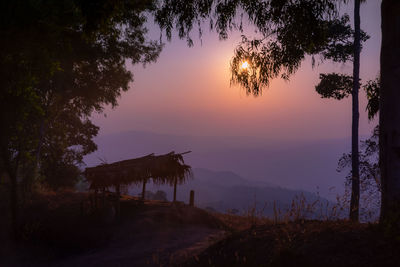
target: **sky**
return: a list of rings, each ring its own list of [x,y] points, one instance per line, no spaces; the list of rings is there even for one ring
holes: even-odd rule
[[[202,42],[195,38],[194,47],[188,47],[186,41],[174,37],[171,42],[167,42],[156,63],[149,64],[144,69],[142,65],[129,66],[135,77],[127,92],[122,94],[115,109],[107,107],[104,114],[96,114],[91,118],[100,128],[99,136],[95,140],[99,149],[84,159],[88,167],[100,164],[103,160],[110,162],[139,157],[151,153],[161,154],[173,151],[181,152],[189,150],[193,152],[185,156],[185,162],[195,168],[199,167],[217,171],[233,171],[246,179],[262,181],[287,188],[318,192],[323,196],[333,200],[344,193],[345,176],[349,170],[337,172],[338,159],[351,148],[351,97],[343,100],[322,99],[314,90],[319,80],[319,73],[335,72],[352,74],[352,65],[326,62],[313,68],[309,57],[288,82],[278,79],[273,80],[260,97],[248,96],[239,86],[230,86],[230,73],[229,66],[234,50],[241,38],[240,33],[232,33],[228,40],[220,41],[216,33],[204,31]],[[361,26],[371,37],[364,45],[361,56],[361,80],[375,79],[379,75],[380,33],[380,1],[371,0],[361,6]],[[365,93],[360,91],[360,140],[368,138],[378,120],[369,123],[365,109],[367,103]],[[150,35],[156,39],[160,37],[158,28],[150,23]],[[342,11],[351,14],[354,2],[350,2]]]
[[[100,135],[104,135],[127,131],[145,131],[157,133],[204,136],[245,136],[263,139],[288,140],[315,140],[350,138],[351,130],[351,99],[337,100],[322,99],[315,91],[315,86],[318,82],[319,74],[333,71],[352,74],[352,65],[327,62],[312,68],[310,58],[306,59],[296,74],[291,77],[289,82],[278,79],[273,80],[270,86],[259,97],[247,96],[242,88],[230,85],[230,76],[229,65],[235,48],[240,40],[240,33],[232,33],[228,40],[220,41],[216,33],[205,31],[202,42],[195,38],[195,46],[189,48],[184,40],[174,37],[171,42],[167,42],[157,62],[146,66],[129,66],[134,75],[134,82],[130,84],[130,90],[122,95],[119,101],[119,106],[114,109],[107,107],[105,111],[106,116],[97,114],[93,115],[94,122],[101,127]],[[379,72],[380,24],[380,1],[369,1],[361,7],[361,26],[371,37],[364,46],[361,57],[361,79],[375,79]],[[368,136],[377,121],[369,122],[365,112],[366,101],[364,92],[360,92],[360,136]],[[159,32],[154,25],[150,25],[150,35],[158,37]],[[352,2],[342,10],[351,14]],[[196,37],[195,31],[192,37]]]

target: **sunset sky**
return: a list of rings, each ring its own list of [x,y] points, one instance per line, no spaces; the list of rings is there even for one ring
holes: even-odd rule
[[[173,38],[172,42],[167,42],[157,62],[145,67],[137,66],[132,67],[135,78],[129,91],[123,94],[116,109],[106,108],[106,115],[94,115],[94,122],[102,128],[96,140],[99,149],[84,161],[90,166],[100,164],[102,159],[111,162],[137,157],[152,153],[167,153],[173,150],[179,152],[191,150],[190,154],[185,156],[186,162],[195,168],[199,167],[213,170],[232,171],[247,179],[262,180],[282,187],[317,192],[330,199],[335,199],[337,193],[342,194],[344,190],[345,177],[348,171],[337,173],[338,160],[343,154],[351,151],[351,97],[340,101],[320,98],[315,89],[320,73],[338,72],[352,74],[352,64],[334,64],[328,61],[312,69],[310,57],[306,59],[297,73],[287,82],[280,79],[273,80],[269,88],[259,97],[247,96],[242,88],[230,85],[230,73],[229,66],[234,49],[242,37],[236,32],[227,41],[219,41],[216,33],[205,31],[202,43],[196,38],[194,47],[187,47],[186,41]],[[361,26],[371,37],[364,46],[361,56],[361,77],[363,81],[376,78],[379,74],[380,32],[380,1],[368,1],[361,9]],[[365,92],[360,91],[360,140],[368,138],[377,121],[369,122],[365,111],[366,103]],[[154,25],[150,25],[152,37],[159,38],[159,31]],[[349,3],[346,11],[351,15],[353,3]],[[193,37],[197,37],[197,32],[193,32]]]
[[[186,42],[175,37],[171,42],[167,42],[157,62],[145,67],[139,66],[132,67],[135,79],[128,92],[123,94],[116,109],[106,109],[107,116],[94,115],[94,122],[101,127],[100,135],[126,131],[145,131],[170,134],[212,136],[244,136],[281,140],[292,139],[313,140],[336,139],[349,137],[351,133],[351,98],[340,101],[321,99],[314,88],[318,81],[319,73],[333,71],[352,74],[351,62],[345,65],[327,62],[312,69],[310,57],[304,61],[300,69],[288,82],[278,79],[274,80],[268,89],[259,97],[247,96],[243,90],[236,86],[230,86],[230,77],[229,64],[234,50],[240,39],[240,33],[233,33],[227,41],[219,41],[215,32],[205,31],[202,42],[195,38],[198,32],[192,32],[196,44],[191,48],[187,47]],[[374,79],[379,72],[380,26],[380,1],[370,1],[362,6],[361,15],[362,27],[371,37],[364,46],[361,57],[361,76],[363,80]],[[369,123],[365,112],[366,100],[363,90],[360,94],[360,136],[368,136],[376,121]],[[150,25],[152,37],[160,34],[155,26]],[[351,2],[345,10],[352,16]]]

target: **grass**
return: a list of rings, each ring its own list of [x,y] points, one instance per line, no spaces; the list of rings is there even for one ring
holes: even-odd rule
[[[227,238],[213,245],[199,255],[185,262],[182,266],[315,266],[330,266],[334,267],[355,266],[400,266],[400,237],[388,235],[377,223],[375,215],[371,216],[367,209],[363,215],[369,223],[354,223],[344,219],[348,213],[346,196],[337,198],[337,202],[334,205],[317,200],[308,204],[305,197],[301,195],[295,198],[287,209],[283,211],[277,207],[276,203],[272,203],[274,210],[274,215],[270,219],[262,216],[262,209],[257,211],[255,204],[241,215],[228,214],[213,214],[227,225],[231,233]]]
[[[150,217],[143,220],[146,225],[152,224],[153,220],[161,220],[167,224],[181,225],[196,224],[208,225],[225,229],[229,233],[224,239],[179,265],[188,266],[358,266],[400,266],[400,245],[396,238],[384,234],[377,223],[353,223],[341,219],[346,211],[344,199],[338,199],[338,204],[329,206],[319,201],[308,203],[302,195],[294,199],[288,210],[282,211],[274,202],[274,216],[270,218],[261,215],[264,207],[258,210],[255,204],[247,209],[242,215],[214,213],[209,213],[203,210],[182,205],[165,205],[165,203],[151,202],[139,206],[133,205],[131,199],[125,198],[121,206],[121,211],[131,215],[125,218],[128,224],[138,211]],[[24,209],[20,229],[21,237],[20,252],[17,256],[21,258],[19,262],[30,264],[33,258],[37,264],[47,263],[74,255],[86,253],[91,250],[106,247],[116,232],[122,229],[124,224],[104,221],[104,214],[88,211],[88,195],[84,193],[66,192],[42,192],[34,196]],[[152,259],[152,263],[161,262],[162,255],[156,253],[157,259]],[[158,210],[154,207],[164,207]]]
[[[400,262],[400,244],[392,238],[384,236],[377,224],[367,224],[351,223],[347,221],[306,221],[302,220],[285,223],[270,223],[256,226],[252,228],[232,233],[229,237],[213,245],[201,254],[185,263],[183,266],[333,266],[399,266]]]

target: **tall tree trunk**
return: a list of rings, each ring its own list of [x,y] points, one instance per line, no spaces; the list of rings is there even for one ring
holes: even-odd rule
[[[381,212],[381,222],[388,225],[400,228],[400,128],[400,1],[396,0],[383,0],[381,7],[381,18],[382,40],[380,64],[381,64],[381,80],[380,103],[380,164],[382,193]]]
[[[351,221],[358,221],[359,217],[359,209],[360,189],[359,166],[359,138],[358,134],[359,126],[359,99],[358,99],[360,83],[359,84],[360,62],[360,0],[355,0],[354,13],[354,25],[355,29],[354,38],[354,50],[353,73],[352,107],[352,175],[351,199],[350,204],[350,217],[349,215]]]

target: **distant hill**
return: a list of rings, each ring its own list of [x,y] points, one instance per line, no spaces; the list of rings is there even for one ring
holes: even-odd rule
[[[253,184],[251,185],[257,184],[257,182],[246,180],[246,179],[231,171],[213,171],[203,168],[196,168],[193,170],[195,179],[200,181],[203,183],[214,186],[241,186],[248,185]],[[269,183],[265,182],[264,185],[269,185]],[[262,184],[263,182],[259,182]]]
[[[243,214],[249,212],[253,207],[261,214],[268,216],[273,216],[273,212],[274,201],[277,208],[280,208],[282,212],[288,208],[295,197],[303,196],[307,203],[311,203],[318,199],[317,195],[313,193],[297,190],[291,190],[271,185],[266,183],[248,180],[230,171],[213,171],[202,168],[197,168],[193,170],[194,178],[183,185],[177,187],[177,199],[188,203],[190,190],[195,190],[195,204],[199,207],[220,212],[234,211],[239,214]],[[150,191],[162,190],[167,192],[167,198],[171,201],[173,192],[172,187],[166,186],[155,186],[150,183],[147,187]],[[130,188],[129,193],[135,195],[139,194],[141,190],[140,186]],[[326,199],[320,198],[321,202],[326,203]]]
[[[193,167],[217,171],[224,170],[229,170],[250,181],[261,181],[266,184],[279,186],[295,190],[301,190],[313,192],[318,192],[323,196],[334,201],[337,193],[342,193],[343,189],[345,173],[336,172],[338,158],[350,149],[349,140],[336,140],[302,141],[295,140],[291,141],[259,139],[252,137],[209,137],[172,135],[143,132],[123,132],[114,134],[98,136],[95,141],[98,145],[98,151],[86,157],[85,161],[88,166],[98,165],[102,161],[112,162],[146,155],[153,152],[157,154],[166,153],[174,150],[175,152],[193,151],[185,156],[185,161]],[[228,179],[237,179],[232,176]]]

